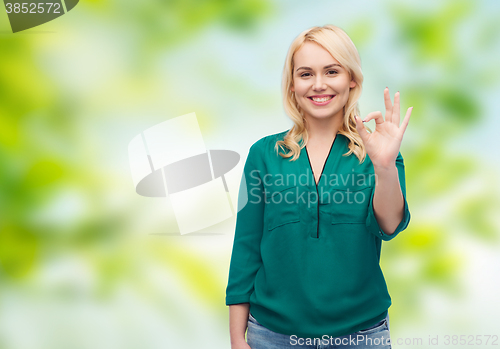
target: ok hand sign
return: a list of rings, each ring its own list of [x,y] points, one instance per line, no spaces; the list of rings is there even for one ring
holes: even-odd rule
[[[386,110],[385,121],[380,111],[369,113],[363,121],[366,122],[375,118],[376,127],[374,132],[368,133],[361,120],[358,116],[355,117],[356,123],[356,128],[365,146],[367,153],[375,167],[389,168],[394,165],[398,154],[404,133],[408,124],[413,107],[408,108],[404,119],[400,127],[400,95],[398,91],[394,98],[394,107],[392,104],[388,87],[384,91],[384,97]]]

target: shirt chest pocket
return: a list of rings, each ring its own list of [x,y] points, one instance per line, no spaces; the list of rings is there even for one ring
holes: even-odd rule
[[[288,224],[295,223],[300,221],[300,214],[298,198],[298,186],[291,186],[271,188],[266,192],[266,208],[267,226],[268,230],[273,230],[277,228]]]
[[[370,186],[346,186],[339,188],[337,187],[332,190],[330,205],[331,219],[331,224],[365,224],[367,218],[369,205],[373,188]]]

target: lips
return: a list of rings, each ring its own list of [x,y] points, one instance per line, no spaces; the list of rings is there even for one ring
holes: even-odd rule
[[[333,95],[316,95],[312,96],[306,97],[316,102],[324,102],[329,100],[333,98],[335,96]]]
[[[319,105],[320,106],[328,104],[335,96],[336,95],[312,95],[314,96],[310,96],[306,97],[315,105]]]

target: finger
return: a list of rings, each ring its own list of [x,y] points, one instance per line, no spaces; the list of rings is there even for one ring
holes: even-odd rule
[[[408,108],[408,109],[404,118],[400,129],[402,130],[402,134],[403,136],[406,129],[409,122],[410,117],[413,109],[413,107]]]
[[[376,111],[378,112],[372,112],[367,115],[363,121],[366,122],[371,121],[369,120],[375,119],[376,124],[382,124],[384,121],[382,114],[380,111]]]
[[[386,121],[390,122],[392,119],[393,106],[391,100],[389,90],[387,86],[384,90],[384,99],[386,111],[385,120]]]
[[[394,103],[392,117],[392,122],[395,123],[399,128],[400,120],[400,93],[399,91],[395,93]]]
[[[358,133],[362,139],[363,143],[365,143],[369,135],[369,134],[359,116],[355,116],[356,128],[358,132]]]

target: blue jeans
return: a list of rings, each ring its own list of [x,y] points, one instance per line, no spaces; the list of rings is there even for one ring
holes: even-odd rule
[[[249,315],[247,337],[247,342],[252,349],[290,349],[294,348],[311,349],[331,349],[336,348],[363,349],[368,348],[387,349],[391,349],[389,322],[389,316],[369,328],[346,335],[337,337],[324,336],[320,338],[312,338],[308,339],[291,336],[274,332],[261,325],[250,313]]]

